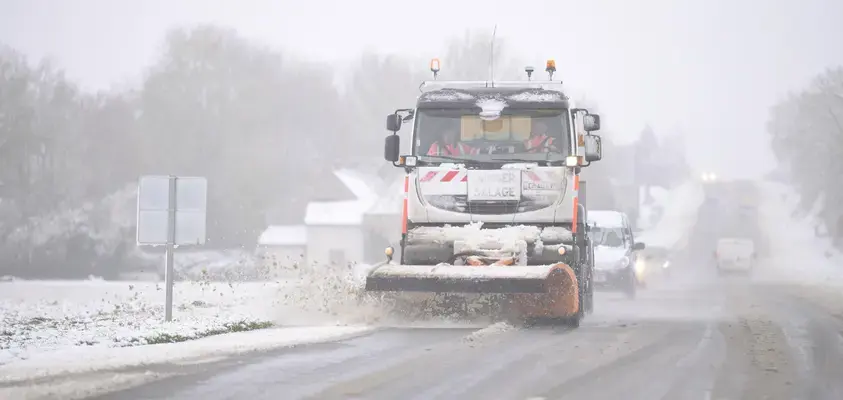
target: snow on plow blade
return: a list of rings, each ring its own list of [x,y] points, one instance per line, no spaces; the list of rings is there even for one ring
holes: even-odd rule
[[[434,266],[402,265],[387,264],[374,269],[366,279],[366,291],[428,292],[441,293],[549,293],[550,277],[555,271],[560,269],[559,264],[543,266],[456,266],[452,265]]]

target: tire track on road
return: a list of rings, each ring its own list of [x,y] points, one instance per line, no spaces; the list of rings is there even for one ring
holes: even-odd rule
[[[512,352],[508,354],[501,352],[495,353],[495,349],[505,348],[502,344],[521,333],[521,328],[499,329],[493,326],[461,338],[437,343],[410,357],[400,357],[393,362],[360,374],[353,374],[348,377],[342,377],[330,385],[308,396],[307,398],[320,399],[346,398],[361,396],[379,398],[431,398],[446,392],[482,368],[474,370],[465,366],[491,352],[502,358],[527,356],[529,351]],[[486,364],[486,368],[495,368],[500,365]]]
[[[719,330],[725,339],[726,349],[726,359],[717,375],[712,392],[712,399],[746,398],[759,399],[799,399],[801,394],[799,388],[801,379],[799,350],[794,347],[786,332],[790,323],[786,312],[782,312],[781,293],[747,283],[745,286],[728,286],[728,300],[732,318],[722,321],[719,325]]]
[[[452,328],[442,329],[397,329],[392,328],[376,331],[369,335],[339,342],[311,344],[277,350],[258,355],[232,358],[212,365],[205,365],[198,369],[185,369],[180,376],[165,379],[142,386],[97,397],[101,400],[146,399],[200,399],[204,400],[242,398],[273,400],[279,398],[279,393],[283,393],[285,398],[301,398],[322,390],[325,385],[354,373],[364,374],[400,359],[410,358],[441,342],[456,341],[477,330]]]
[[[632,347],[623,352],[612,357],[603,357],[595,364],[584,366],[579,373],[574,373],[567,377],[560,377],[561,382],[541,392],[538,396],[547,398],[560,399],[570,398],[574,399],[593,398],[624,398],[634,393],[635,398],[648,398],[648,391],[665,391],[653,387],[648,377],[659,374],[653,372],[654,367],[668,369],[679,359],[688,354],[698,343],[700,334],[705,326],[698,323],[667,323],[659,334],[642,328],[642,333],[646,333],[641,345]],[[647,382],[646,386],[641,384]]]
[[[838,399],[843,398],[843,350],[843,317],[838,309],[843,309],[843,294],[832,292],[830,287],[789,287],[790,295],[781,316],[796,325],[792,331],[793,341],[806,360],[807,364],[802,372],[805,383],[802,387],[807,398],[830,399]]]

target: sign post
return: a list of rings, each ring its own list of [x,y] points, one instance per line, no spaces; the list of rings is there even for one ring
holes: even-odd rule
[[[175,244],[177,191],[176,182],[176,177],[172,175],[168,177],[168,226],[167,239],[165,251],[165,283],[166,287],[165,314],[165,321],[172,321],[174,269],[173,265],[174,257],[173,253]]]
[[[172,321],[174,268],[174,251],[177,246],[188,245],[200,245],[205,243],[207,190],[207,180],[202,177],[180,177],[172,176],[144,176],[140,178],[138,196],[137,245],[142,246],[165,246],[165,283],[166,287],[165,314],[165,321]]]

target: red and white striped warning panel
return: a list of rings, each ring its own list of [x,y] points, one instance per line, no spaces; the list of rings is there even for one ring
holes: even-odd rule
[[[419,181],[425,183],[439,183],[462,182],[467,182],[467,170],[434,170],[420,174]]]
[[[425,184],[450,183],[463,183],[468,181],[468,170],[420,170],[419,177],[419,182]],[[555,170],[549,169],[547,170],[537,169],[535,170],[522,170],[522,176],[523,182],[544,183],[561,183],[562,178],[562,174]]]

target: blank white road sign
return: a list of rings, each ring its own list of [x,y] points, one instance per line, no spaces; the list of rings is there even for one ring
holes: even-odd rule
[[[139,183],[138,199],[137,244],[142,245],[166,245],[168,238],[168,210],[170,195],[176,195],[175,228],[175,245],[200,245],[205,243],[206,229],[207,181],[205,177],[176,177],[176,193],[170,193],[169,176],[142,176]]]

